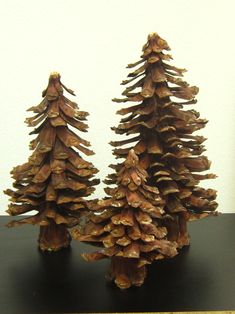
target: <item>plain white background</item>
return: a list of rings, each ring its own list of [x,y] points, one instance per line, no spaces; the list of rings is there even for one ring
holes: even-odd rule
[[[37,0],[7,1],[0,0],[0,79],[1,110],[0,121],[1,150],[0,171],[1,175],[0,190],[11,187],[12,181],[9,173],[13,166],[24,163],[32,152],[27,148],[32,136],[27,135],[30,131],[23,122],[28,115],[27,108],[40,102],[42,90],[46,87],[49,73],[53,71],[60,71],[63,84],[76,91],[76,100],[82,110],[89,111],[89,132],[86,136],[91,142],[96,155],[90,159],[100,171],[99,176],[102,180],[111,170],[107,167],[114,159],[108,142],[116,138],[110,127],[116,125],[121,118],[114,113],[124,105],[111,102],[112,97],[120,97],[122,89],[120,83],[129,72],[124,68],[127,64],[138,60],[148,33],[155,31],[168,41],[171,48],[175,66],[187,68],[186,80],[192,85],[199,85],[200,91],[195,109],[200,111],[202,117],[209,119],[209,124],[199,133],[209,138],[206,142],[207,155],[212,162],[211,170],[218,175],[217,179],[208,181],[205,186],[218,189],[219,212],[235,212],[235,87],[235,66],[234,57],[235,53],[234,24],[235,0],[147,0],[143,1],[137,0]],[[0,214],[7,209],[7,197],[1,193],[0,202]],[[104,184],[101,183],[93,197],[102,197]]]

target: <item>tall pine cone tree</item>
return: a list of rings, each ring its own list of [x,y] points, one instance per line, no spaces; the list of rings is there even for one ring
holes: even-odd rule
[[[170,50],[167,42],[155,33],[148,35],[148,42],[143,46],[143,53],[140,60],[133,64],[129,64],[127,68],[139,67],[128,75],[129,79],[122,82],[123,85],[131,83],[123,92],[125,98],[113,100],[117,102],[135,102],[139,103],[122,109],[116,112],[124,116],[119,125],[113,129],[116,133],[128,135],[128,139],[110,143],[115,147],[114,152],[117,158],[125,158],[132,147],[139,157],[141,166],[148,172],[148,185],[159,188],[161,200],[165,203],[164,210],[166,214],[170,214],[171,219],[166,215],[165,223],[168,228],[168,239],[177,241],[180,246],[189,245],[189,239],[186,221],[201,218],[213,214],[217,206],[215,201],[216,191],[212,189],[205,189],[198,186],[200,180],[216,178],[215,174],[200,174],[210,168],[210,161],[202,154],[205,150],[203,143],[206,139],[202,136],[192,134],[196,131],[205,127],[207,120],[200,118],[200,114],[190,107],[198,101],[194,97],[198,92],[198,88],[190,85],[181,78],[186,70],[171,65],[167,62],[173,58],[163,50]],[[113,184],[117,182],[117,173],[108,176],[106,184]],[[123,163],[110,166],[116,170],[121,169]],[[177,102],[177,97],[184,100]]]
[[[138,104],[119,110],[118,113],[125,116],[117,128],[112,129],[118,134],[133,135],[125,140],[110,142],[115,147],[114,152],[117,158],[125,158],[125,161],[111,166],[115,171],[104,181],[108,184],[115,184],[114,188],[105,187],[105,191],[109,196],[97,202],[90,202],[90,213],[86,227],[73,230],[73,237],[79,240],[104,247],[97,252],[82,255],[86,260],[91,261],[111,256],[110,276],[120,288],[124,289],[133,285],[140,286],[143,282],[146,275],[145,265],[158,259],[174,257],[178,248],[189,244],[189,238],[187,230],[187,221],[201,218],[215,213],[217,204],[214,200],[216,196],[216,191],[211,189],[205,189],[198,186],[200,180],[214,178],[214,174],[199,174],[209,169],[210,163],[206,157],[201,155],[204,150],[203,142],[206,138],[191,133],[204,127],[207,121],[199,118],[199,113],[192,109],[183,110],[184,106],[189,106],[196,103],[195,96],[198,91],[198,87],[191,87],[181,79],[185,70],[170,65],[166,62],[172,57],[162,51],[170,49],[167,43],[155,33],[148,36],[148,42],[144,45],[141,60],[127,67],[131,68],[141,64],[138,69],[129,74],[130,79],[123,81],[124,85],[134,81],[133,85],[126,88],[123,94],[126,98],[113,100],[117,102],[138,102]],[[175,101],[181,97],[186,101],[181,102]]]
[[[124,289],[128,288],[133,285],[138,286],[142,285],[146,276],[146,264],[150,264],[154,260],[173,257],[177,254],[177,243],[166,239],[167,229],[162,225],[164,210],[164,203],[160,195],[157,187],[152,187],[147,184],[147,173],[142,167],[134,150],[130,150],[125,161],[120,169],[116,174],[117,184],[115,188],[106,188],[106,193],[110,196],[98,202],[90,202],[91,212],[89,216],[89,221],[83,230],[75,229],[72,233],[74,238],[78,240],[95,244],[104,247],[100,250],[92,253],[82,254],[87,261],[92,261],[110,257],[111,259],[110,276],[119,288]]]
[[[37,214],[17,221],[12,221],[6,226],[11,227],[23,224],[31,224],[40,226],[39,244],[40,250],[45,250],[56,251],[70,244],[71,238],[67,228],[77,224],[80,216],[87,207],[87,203],[84,197],[88,196],[94,191],[94,187],[100,180],[92,179],[97,170],[91,163],[83,159],[79,152],[92,156],[93,152],[87,148],[91,144],[77,135],[68,127],[69,125],[82,132],[87,132],[88,125],[82,121],[86,119],[88,113],[84,111],[80,111],[76,103],[71,101],[63,95],[63,89],[74,96],[74,91],[67,88],[61,83],[59,73],[55,72],[50,75],[48,86],[42,93],[43,99],[39,105],[29,108],[28,111],[32,111],[36,114],[32,117],[25,120],[29,127],[33,127],[38,126],[29,134],[37,134],[36,138],[30,142],[30,149],[34,150],[33,154],[29,157],[28,162],[14,168],[11,173],[15,181],[13,185],[16,190],[7,189],[5,193],[10,196],[11,203],[7,212],[13,216],[27,213],[33,210],[37,210]]]

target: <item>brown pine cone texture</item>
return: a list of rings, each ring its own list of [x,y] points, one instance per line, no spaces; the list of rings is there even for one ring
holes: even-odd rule
[[[73,237],[78,240],[88,242],[99,245],[103,247],[100,251],[82,255],[86,260],[90,261],[108,257],[112,258],[110,275],[120,289],[128,288],[132,285],[140,286],[144,281],[146,274],[146,270],[145,265],[152,263],[152,261],[175,256],[177,253],[177,242],[166,240],[167,230],[163,225],[165,201],[161,198],[157,187],[152,187],[147,184],[147,172],[140,166],[138,157],[133,150],[130,150],[122,167],[117,173],[117,187],[105,189],[110,196],[97,202],[90,202],[90,209],[95,212],[90,214],[89,221],[86,225],[83,231],[77,229],[73,230]]]
[[[4,192],[10,196],[11,203],[7,211],[12,216],[28,213],[33,210],[37,210],[37,214],[30,217],[15,221],[11,221],[7,227],[11,227],[23,224],[31,224],[40,226],[40,233],[39,244],[42,250],[56,250],[69,245],[70,236],[66,228],[76,225],[80,215],[87,207],[86,201],[84,197],[88,196],[94,191],[94,187],[99,181],[93,178],[97,170],[91,163],[83,159],[80,152],[86,155],[92,155],[94,152],[89,149],[90,143],[80,137],[69,128],[69,125],[82,132],[87,132],[88,125],[84,121],[89,113],[84,111],[80,111],[76,103],[70,100],[64,96],[63,90],[74,96],[74,92],[66,87],[61,82],[59,73],[55,72],[50,75],[48,86],[42,93],[43,99],[41,103],[28,109],[28,111],[32,111],[36,115],[26,119],[27,126],[36,128],[29,134],[36,134],[36,138],[30,142],[30,149],[34,151],[25,164],[15,167],[11,172],[14,181],[13,185],[15,190],[8,189]]]
[[[111,128],[118,134],[125,134],[127,139],[111,142],[114,147],[114,156],[125,161],[109,166],[115,171],[104,181],[109,185],[115,185],[114,189],[106,186],[105,191],[109,196],[98,202],[89,202],[90,209],[95,214],[90,214],[89,221],[84,230],[74,230],[72,235],[79,240],[103,247],[100,251],[88,254],[82,254],[84,258],[90,261],[107,257],[111,257],[110,276],[120,288],[124,289],[134,285],[138,286],[142,284],[146,275],[146,265],[157,259],[173,257],[177,254],[177,249],[189,244],[189,236],[187,230],[187,221],[197,219],[216,214],[216,191],[212,189],[205,189],[199,186],[200,180],[216,178],[214,174],[202,173],[210,168],[210,161],[202,154],[205,150],[203,143],[206,139],[193,133],[206,126],[207,120],[200,118],[200,114],[190,107],[197,103],[195,96],[198,92],[198,88],[190,85],[183,78],[183,73],[187,70],[178,68],[167,63],[173,58],[166,51],[170,50],[167,42],[155,33],[148,35],[147,43],[143,47],[143,52],[139,61],[128,65],[128,69],[138,67],[131,72],[122,84],[128,86],[123,93],[124,98],[113,100],[118,103],[135,103],[117,111],[120,115],[124,116],[117,127]]]
[[[211,163],[206,156],[202,155],[205,150],[203,143],[206,139],[202,136],[192,134],[205,126],[208,120],[200,118],[200,113],[191,108],[198,101],[194,98],[199,89],[195,86],[191,86],[182,78],[185,71],[169,64],[172,56],[164,52],[170,50],[169,44],[156,33],[152,33],[148,37],[147,43],[143,47],[143,51],[140,61],[128,65],[128,68],[138,67],[128,75],[129,79],[121,83],[128,86],[123,93],[126,98],[112,99],[116,102],[137,102],[137,104],[118,110],[117,113],[123,116],[118,126],[112,128],[116,133],[128,135],[128,139],[111,142],[111,145],[115,147],[114,154],[118,158],[124,158],[132,147],[139,157],[141,166],[148,172],[148,184],[159,189],[160,196],[165,202],[164,212],[175,215],[167,223],[170,238],[177,241],[180,246],[189,244],[186,221],[193,220],[216,214],[216,191],[212,189],[205,189],[199,186],[200,180],[216,178],[214,174],[203,172],[209,169]],[[108,185],[117,183],[117,177],[114,173],[109,175],[105,181]],[[110,165],[114,170],[119,170],[122,164]]]

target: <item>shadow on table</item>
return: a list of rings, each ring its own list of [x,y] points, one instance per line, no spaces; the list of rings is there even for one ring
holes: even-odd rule
[[[200,256],[191,258],[190,247],[182,249],[178,256],[171,259],[158,261],[152,264],[148,268],[148,274],[144,285],[139,288],[134,287],[125,291],[121,291],[112,284],[108,284],[107,295],[108,293],[106,307],[108,311],[135,312],[178,311],[201,310],[201,304],[205,304],[209,308],[213,308],[213,303],[211,299],[207,300],[210,290],[213,285],[211,278],[213,277],[210,265],[203,262],[203,256]]]
[[[45,311],[47,312],[64,309],[66,308],[66,304],[73,302],[76,296],[76,291],[74,288],[74,281],[71,277],[71,271],[72,249],[68,248],[54,253],[43,253],[40,251],[32,251],[32,256],[28,259],[25,255],[25,260],[19,264],[15,264],[10,271],[12,287],[11,288],[13,301],[19,312],[20,309],[31,312],[41,312]]]
[[[26,312],[34,313],[37,312],[52,312],[56,313],[71,312],[137,312],[135,311],[149,312],[154,311],[199,310],[202,298],[204,303],[210,289],[212,275],[210,265],[204,264],[201,256],[191,256],[190,252],[190,248],[184,248],[179,255],[172,259],[159,261],[154,263],[148,267],[148,276],[144,285],[139,288],[133,288],[123,291],[120,290],[112,283],[105,282],[104,278],[108,268],[109,261],[101,262],[87,263],[79,260],[77,250],[66,249],[56,253],[42,253],[39,251],[31,257],[25,256],[25,259],[19,264],[14,264],[14,268],[10,270],[11,277],[13,298],[16,306]]]

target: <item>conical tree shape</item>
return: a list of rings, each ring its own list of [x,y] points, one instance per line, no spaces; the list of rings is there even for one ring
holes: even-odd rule
[[[216,191],[212,189],[205,189],[198,186],[200,180],[215,178],[215,174],[200,174],[210,168],[210,161],[202,154],[205,150],[203,143],[206,139],[202,136],[193,135],[194,132],[204,127],[208,120],[199,118],[200,114],[190,107],[196,103],[195,95],[199,92],[197,87],[191,86],[181,78],[186,70],[174,67],[167,62],[173,57],[163,52],[170,49],[167,42],[155,33],[148,35],[148,42],[143,46],[143,53],[139,62],[128,65],[128,69],[141,65],[127,76],[131,78],[122,82],[123,85],[131,83],[123,92],[125,98],[113,100],[117,102],[135,102],[139,103],[122,109],[116,112],[124,116],[119,125],[112,129],[118,134],[129,135],[128,139],[110,143],[115,147],[114,152],[117,158],[125,158],[132,147],[139,157],[141,166],[148,172],[148,184],[159,189],[161,198],[165,203],[164,212],[175,215],[173,219],[165,219],[169,229],[169,239],[176,240],[180,246],[189,244],[186,221],[201,218],[213,214],[217,206],[215,201]],[[117,177],[115,173],[108,176],[106,184],[113,184],[117,182]],[[110,166],[116,170],[121,169],[122,164]],[[178,97],[185,101],[177,101]]]
[[[19,220],[10,222],[7,227],[11,227],[23,224],[31,224],[40,226],[39,247],[43,250],[56,251],[63,247],[67,247],[70,243],[70,235],[67,228],[76,225],[82,212],[87,208],[85,197],[90,195],[94,190],[94,185],[98,183],[93,177],[97,170],[91,163],[86,161],[80,155],[80,151],[86,155],[91,155],[94,153],[86,147],[91,145],[89,142],[81,138],[68,127],[69,125],[85,133],[88,127],[82,120],[86,120],[88,113],[83,111],[79,111],[77,104],[66,98],[63,94],[63,89],[74,96],[74,91],[67,88],[61,83],[59,74],[57,72],[50,74],[48,86],[42,94],[44,100],[38,105],[27,110],[36,113],[33,117],[26,119],[28,126],[38,126],[29,134],[37,134],[36,138],[30,142],[30,149],[35,150],[25,164],[15,167],[11,173],[15,181],[13,185],[16,190],[9,189],[4,192],[11,197],[11,203],[7,212],[13,216],[23,214],[35,210],[38,212],[36,215]]]
[[[117,186],[114,188],[107,188],[106,192],[111,196],[96,203],[90,203],[91,210],[96,212],[90,214],[89,221],[86,225],[83,231],[76,229],[73,232],[73,237],[78,240],[95,244],[103,247],[100,251],[93,253],[83,254],[84,258],[89,261],[110,257],[111,259],[110,277],[114,280],[117,286],[122,289],[128,288],[133,285],[138,286],[142,285],[146,276],[146,269],[145,265],[150,263],[155,260],[172,257],[177,254],[177,246],[176,242],[166,240],[167,230],[162,226],[165,202],[159,196],[159,190],[155,187],[147,186],[147,172],[139,165],[139,160],[133,149],[131,150],[121,168],[116,174],[117,180]],[[97,216],[97,211],[101,212]]]

